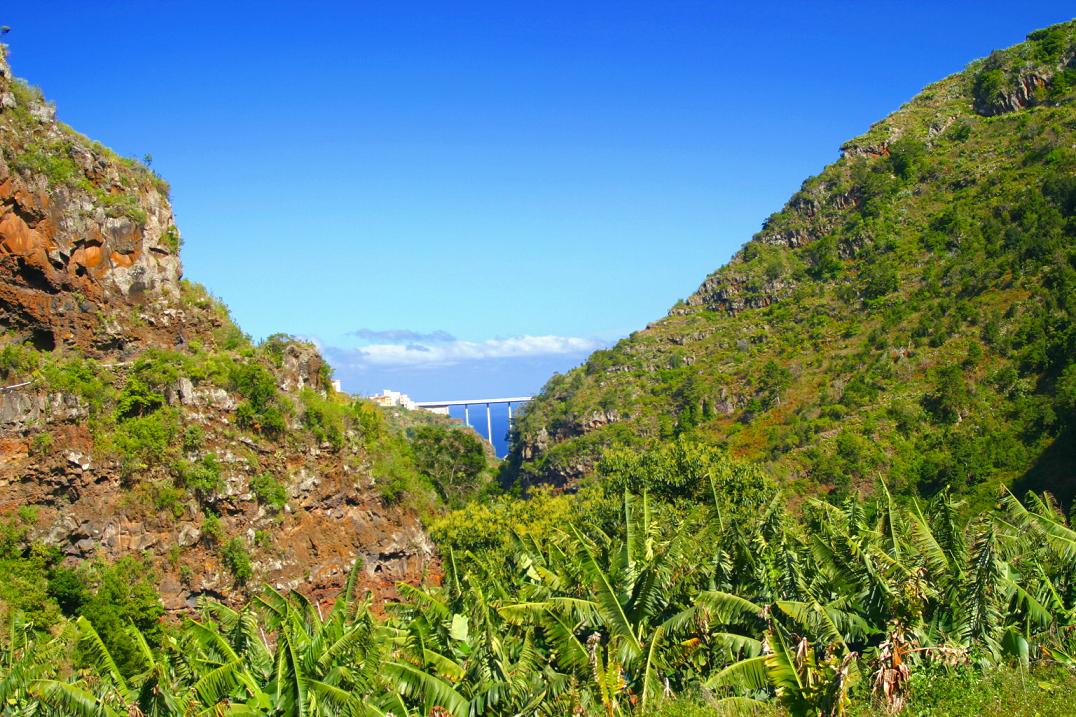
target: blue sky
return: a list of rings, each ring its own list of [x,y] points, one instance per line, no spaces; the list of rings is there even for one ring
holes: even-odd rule
[[[257,338],[279,330],[319,340],[349,390],[370,392],[391,386],[427,399],[535,391],[552,371],[573,367],[590,351],[656,319],[731,255],[801,183],[837,157],[837,148],[929,83],[998,48],[1018,42],[1032,29],[1070,18],[1072,10],[1059,2],[828,3],[610,2],[372,3],[156,2],[40,2],[0,8],[15,72],[42,87],[67,123],[127,155],[153,154],[153,167],[171,181],[187,277],[205,284],[228,303],[242,327]]]

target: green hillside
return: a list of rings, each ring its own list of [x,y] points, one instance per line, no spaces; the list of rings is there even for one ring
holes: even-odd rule
[[[966,70],[929,86],[907,104],[842,147],[842,157],[804,185],[737,254],[664,318],[590,358],[581,368],[553,377],[517,421],[510,476],[524,483],[573,481],[589,473],[607,445],[650,444],[682,435],[730,449],[734,455],[765,462],[778,475],[808,492],[861,490],[883,475],[897,493],[932,494],[948,484],[960,492],[992,493],[998,480],[1023,488],[1050,489],[1069,502],[1074,492],[1072,427],[1076,416],[1076,240],[1076,105],[1076,22],[1029,34],[1027,42],[971,63]]]

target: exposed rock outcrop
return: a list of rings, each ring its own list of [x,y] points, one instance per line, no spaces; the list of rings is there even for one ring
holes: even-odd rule
[[[1036,102],[1037,95],[1045,89],[1053,73],[1031,70],[1019,73],[1007,83],[1007,87],[993,92],[980,94],[975,97],[974,107],[977,112],[985,116],[994,116],[1027,108]]]
[[[307,388],[315,390],[326,390],[325,379],[326,363],[314,345],[292,341],[283,348],[281,356],[281,388],[286,391],[297,391]]]
[[[6,59],[0,51],[0,235],[0,321],[44,350],[66,345],[100,352],[116,347],[115,332],[104,331],[108,318],[124,315],[123,306],[150,306],[161,308],[178,298],[181,267],[178,256],[179,236],[166,194],[168,186],[145,167],[117,156],[59,123],[49,105],[33,90],[12,77]]]

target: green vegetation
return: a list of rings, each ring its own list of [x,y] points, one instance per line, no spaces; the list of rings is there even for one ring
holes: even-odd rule
[[[906,713],[915,717],[1008,717],[1025,713],[1029,705],[1034,705],[1034,714],[1044,717],[1062,717],[1072,712],[1071,699],[1076,686],[1076,677],[1070,667],[1046,666],[1029,671],[1019,668],[996,669],[985,674],[970,668],[924,670],[913,675],[910,681],[910,695],[911,707]],[[853,710],[852,715],[881,715],[882,710]]]
[[[214,342],[220,351],[231,352],[238,352],[248,356],[252,354],[252,346],[250,338],[235,324],[225,304],[210,293],[203,285],[183,279],[180,283],[180,302],[186,308],[207,314],[219,327],[213,331]]]
[[[488,462],[485,446],[479,437],[472,432],[435,424],[416,427],[409,435],[415,458],[415,464],[418,471],[432,482],[441,498],[449,506],[456,507],[473,498],[490,483],[486,470]]]
[[[41,365],[40,373],[45,384],[53,390],[74,395],[83,400],[87,405],[91,419],[100,417],[106,405],[112,398],[111,386],[101,374],[97,365],[92,359],[84,359],[76,356],[66,360],[51,360]]]
[[[5,142],[4,151],[5,157],[16,171],[43,177],[53,187],[66,186],[89,194],[94,204],[102,208],[109,217],[125,217],[138,224],[145,225],[147,218],[139,194],[152,189],[167,197],[170,190],[167,182],[139,161],[121,157],[99,143],[90,140],[62,123],[58,124],[62,134],[59,138],[41,139],[38,130],[42,122],[35,117],[34,108],[45,109],[48,105],[40,90],[14,78],[9,84],[15,102],[13,107],[6,108],[0,119],[6,132],[19,141]],[[120,186],[98,186],[96,175],[88,170],[87,158],[112,163]]]
[[[48,455],[51,451],[53,444],[53,438],[51,433],[45,431],[34,435],[30,442],[30,454],[38,457]]]
[[[273,540],[271,532],[267,530],[262,530],[260,529],[255,531],[253,541],[255,545],[263,549],[271,547]]]
[[[351,417],[358,430],[376,487],[383,499],[390,503],[408,503],[419,509],[429,508],[433,502],[433,492],[428,480],[416,469],[412,449],[404,433],[390,424],[382,411],[372,404],[358,400],[352,405]]]
[[[162,464],[174,445],[179,431],[179,414],[174,408],[165,407],[145,416],[136,416],[118,422],[108,438],[108,450],[119,456],[122,462],[122,470],[126,476],[132,476],[153,466]]]
[[[468,433],[444,426],[419,426],[431,452],[415,453],[407,422],[368,403],[340,393],[284,392],[278,387],[284,354],[291,337],[272,337],[258,347],[246,343],[235,350],[193,341],[183,350],[147,349],[128,362],[104,366],[73,353],[43,352],[13,342],[0,347],[0,368],[11,380],[30,379],[48,393],[76,397],[87,414],[95,464],[116,465],[123,480],[122,508],[147,520],[178,521],[188,514],[204,511],[203,542],[209,546],[227,546],[233,529],[217,515],[224,496],[225,478],[220,457],[241,441],[251,470],[249,488],[254,498],[281,519],[288,499],[281,466],[263,471],[257,456],[272,451],[331,449],[366,482],[370,477],[386,502],[432,514],[450,494],[457,504],[489,484],[488,460],[480,442]],[[229,428],[186,408],[195,394],[220,396],[222,388],[228,395],[215,401],[239,400]],[[205,312],[220,326],[228,322],[226,310],[197,286],[187,285],[183,297],[192,312]],[[57,436],[53,432],[34,428],[28,447],[37,458],[51,455]],[[457,445],[463,452],[455,463],[450,449]]]
[[[185,453],[194,453],[202,449],[205,442],[205,432],[200,426],[194,424],[187,426],[184,430],[182,440],[182,448]]]
[[[0,377],[6,380],[14,378],[25,378],[40,366],[40,354],[29,346],[16,343],[9,343],[0,348]]]
[[[43,626],[54,624],[59,616],[59,609],[48,590],[46,575],[58,564],[60,556],[55,551],[28,539],[29,529],[34,524],[33,515],[8,516],[0,521],[0,570],[5,577],[0,582],[0,617],[10,621],[16,613],[32,625]]]
[[[1070,22],[1029,33],[1028,42],[1003,52],[995,52],[975,66],[976,71],[973,76],[972,91],[976,110],[985,115],[991,115],[1013,109],[1010,97],[1021,95],[1027,85],[1034,88],[1025,99],[1029,105],[1061,101],[1069,95],[1076,79],[1076,70],[1069,61],[1076,52],[1076,40]]]
[[[283,333],[276,333],[265,338],[260,347],[272,364],[278,368],[283,366],[285,348],[290,344],[297,341],[294,337]]]
[[[176,480],[178,485],[184,488],[196,497],[200,502],[209,503],[224,487],[224,482],[221,476],[219,464],[215,454],[208,453],[195,462],[179,461],[176,466]]]
[[[202,538],[204,542],[210,545],[215,545],[219,544],[224,536],[224,531],[220,520],[216,513],[211,511],[207,511],[204,516],[200,529]]]
[[[130,191],[107,191],[95,185],[85,174],[73,157],[71,140],[65,139],[46,143],[33,142],[20,154],[14,158],[15,168],[21,171],[45,177],[50,185],[57,186],[65,185],[76,187],[93,195],[94,202],[103,208],[108,216],[115,217],[124,216],[139,224],[145,224],[146,216],[138,196]]]
[[[50,184],[57,185],[72,183],[79,179],[85,182],[81,169],[70,156],[70,145],[64,141],[44,144],[40,143],[31,144],[15,161],[15,166],[18,170],[44,175]]]
[[[564,715],[736,714],[756,703],[760,714],[836,716],[906,712],[913,715],[990,714],[1032,696],[1047,714],[1064,714],[1076,677],[1074,533],[1049,497],[1028,494],[1026,506],[1004,492],[997,506],[961,522],[961,505],[951,494],[901,504],[880,485],[877,499],[828,503],[810,498],[793,514],[778,487],[758,470],[704,446],[681,442],[654,452],[618,451],[603,464],[604,477],[571,496],[538,495],[534,500],[500,498],[491,513],[510,518],[490,534],[501,543],[476,544],[469,530],[441,529],[444,577],[440,587],[399,586],[401,600],[379,618],[355,597],[356,570],[332,611],[321,613],[301,595],[266,590],[243,609],[203,602],[199,621],[165,629],[144,619],[155,614],[141,593],[116,593],[118,575],[134,581],[129,563],[102,571],[92,599],[78,595],[76,584],[58,577],[56,594],[79,606],[77,659],[90,668],[91,678],[34,662],[35,680],[2,682],[6,699],[51,706],[62,714],[73,697],[106,714],[136,705],[143,714],[199,712],[240,705],[266,713],[366,714],[363,705],[400,715]],[[220,546],[221,560],[241,585],[253,576],[248,547],[241,537]],[[121,634],[95,619],[105,598],[136,622]],[[474,505],[444,517],[444,526],[470,519]],[[149,649],[130,652],[142,632]],[[49,645],[48,632],[27,639]]]
[[[13,78],[9,87],[15,99],[15,107],[10,109],[18,127],[32,126],[35,122],[30,112],[30,106],[46,103],[41,89],[32,85],[20,78]]]
[[[148,219],[138,196],[127,192],[101,194],[96,201],[105,208],[106,215],[113,217],[126,217],[137,224],[144,225]]]
[[[285,414],[285,405],[279,399],[275,378],[265,367],[253,362],[245,362],[233,365],[230,375],[230,387],[243,397],[236,410],[236,422],[240,427],[247,428],[271,437],[280,437],[286,429]]]
[[[71,619],[81,615],[92,621],[117,664],[126,669],[131,669],[137,648],[126,630],[129,625],[135,624],[152,646],[159,646],[163,632],[159,620],[163,612],[154,586],[155,578],[150,566],[130,556],[112,564],[86,562],[76,569],[64,567],[58,550],[28,539],[28,529],[35,521],[30,511],[20,511],[19,517],[0,520],[0,566],[5,578],[0,581],[0,615],[10,627],[19,626],[23,634],[42,633],[62,621],[64,615]],[[88,664],[93,656],[88,651],[78,650],[70,657],[78,664]],[[8,635],[7,650],[15,649],[14,635]],[[11,668],[11,662],[4,662],[0,674]]]
[[[249,552],[245,542],[242,538],[237,537],[232,539],[221,548],[221,559],[233,576],[238,584],[243,585],[253,576],[253,568]]]
[[[158,510],[177,519],[184,514],[186,502],[188,495],[187,491],[177,486],[171,481],[162,480],[152,483],[150,489],[153,506]]]
[[[533,540],[554,533],[572,520],[581,505],[588,502],[564,495],[556,495],[546,488],[540,488],[531,492],[526,500],[506,495],[484,499],[430,520],[428,530],[431,537],[440,546],[450,547],[453,553],[461,556],[469,554],[480,555],[496,565],[506,561],[515,547],[518,539]]]
[[[268,473],[263,473],[254,476],[250,482],[250,487],[259,503],[269,506],[277,511],[282,510],[286,504],[287,498],[285,486]]]
[[[349,409],[347,403],[337,400],[331,395],[323,395],[305,388],[300,395],[304,410],[302,420],[303,424],[313,435],[319,443],[328,443],[334,450],[338,451],[343,448],[345,441],[344,431]]]
[[[845,156],[804,185],[740,252],[665,318],[590,358],[583,367],[553,378],[519,416],[506,479],[523,484],[574,481],[594,471],[607,446],[649,445],[686,435],[769,465],[770,472],[807,493],[869,491],[877,475],[886,475],[895,494],[932,495],[946,487],[972,498],[969,508],[986,506],[997,480],[1024,490],[1053,490],[1067,506],[1076,490],[1068,467],[1076,460],[1072,400],[1076,374],[1076,131],[1069,60],[1076,52],[1076,22],[1029,35],[1029,40],[933,85],[845,148]],[[1032,73],[1043,83],[1024,108],[1000,109],[998,97],[1009,96]],[[975,97],[992,98],[989,118],[972,110]]]
[[[164,633],[160,620],[164,612],[155,588],[154,572],[149,564],[132,557],[126,557],[111,565],[97,565],[82,576],[88,586],[84,595],[72,594],[70,590],[71,582],[67,582],[68,592],[63,594],[68,604],[79,603],[76,613],[93,625],[103,645],[110,653],[118,669],[127,673],[135,671],[140,663],[143,649],[160,645]],[[97,646],[83,643],[75,656],[76,663],[94,667],[99,656]],[[132,625],[136,628],[145,644],[141,644],[129,631]]]
[[[162,233],[161,242],[170,252],[178,256],[182,245],[182,241],[178,229],[175,225],[171,225]]]

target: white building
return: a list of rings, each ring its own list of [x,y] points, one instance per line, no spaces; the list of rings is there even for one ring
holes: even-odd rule
[[[388,389],[384,389],[382,393],[369,397],[373,402],[381,406],[390,407],[402,407],[411,410],[416,410],[417,407],[414,401],[406,394]]]

